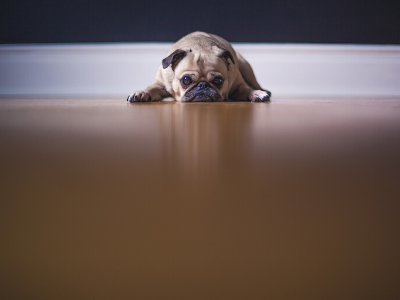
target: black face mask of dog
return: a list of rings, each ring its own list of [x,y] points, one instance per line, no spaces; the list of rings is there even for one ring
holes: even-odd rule
[[[211,87],[209,83],[205,81],[202,81],[189,90],[182,96],[181,101],[184,102],[215,102],[222,101],[222,98],[220,94],[212,87]]]

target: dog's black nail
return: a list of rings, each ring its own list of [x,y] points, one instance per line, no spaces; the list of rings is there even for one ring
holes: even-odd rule
[[[256,102],[260,102],[262,100],[258,97],[256,97]]]
[[[130,94],[127,98],[127,101],[130,101]]]
[[[151,97],[150,97],[146,100],[149,102],[151,102]]]

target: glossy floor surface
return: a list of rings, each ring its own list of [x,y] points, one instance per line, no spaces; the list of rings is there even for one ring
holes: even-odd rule
[[[302,99],[283,99],[268,103],[179,103],[171,102],[127,104],[124,99],[81,100],[55,99],[2,99],[0,103],[0,196],[0,299],[342,299],[400,299],[400,100]]]

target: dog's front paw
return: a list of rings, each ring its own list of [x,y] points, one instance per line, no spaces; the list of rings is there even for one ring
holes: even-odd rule
[[[145,91],[138,91],[129,95],[127,99],[128,102],[149,102],[151,101],[151,97],[149,93]]]
[[[271,92],[267,91],[259,90],[252,90],[249,96],[249,100],[253,102],[265,102],[270,100]]]

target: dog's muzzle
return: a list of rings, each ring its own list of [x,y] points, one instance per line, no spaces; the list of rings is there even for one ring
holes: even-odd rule
[[[216,102],[221,101],[222,98],[220,94],[207,82],[205,81],[201,81],[203,82],[200,82],[190,90],[188,90],[182,98],[181,101],[184,102]]]

